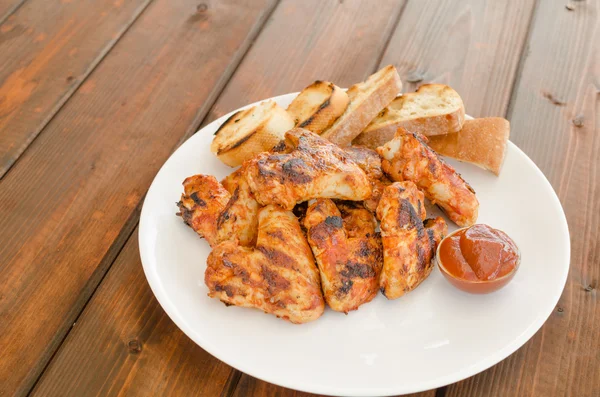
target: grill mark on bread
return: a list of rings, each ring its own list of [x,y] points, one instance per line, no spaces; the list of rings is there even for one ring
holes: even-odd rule
[[[328,99],[324,101],[314,113],[307,119],[301,123],[298,127],[303,128],[310,125],[313,121],[316,116],[324,109],[330,106],[330,98],[328,98]],[[330,87],[333,93],[333,89],[332,85],[329,85],[329,89]]]
[[[237,116],[243,111],[241,110],[240,110],[231,115],[219,128],[215,131],[214,136],[218,135],[218,134],[225,126],[229,124],[229,122]]]
[[[218,150],[216,155],[222,154],[222,153],[236,148],[240,146],[256,134],[256,130],[250,133],[236,142],[232,145]]]

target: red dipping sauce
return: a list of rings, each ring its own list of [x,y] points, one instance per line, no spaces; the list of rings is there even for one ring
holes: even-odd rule
[[[460,229],[446,237],[440,244],[437,251],[437,261],[442,272],[451,283],[462,290],[473,293],[488,293],[500,289],[512,279],[520,262],[520,253],[515,243],[506,233],[482,224],[478,224],[467,228]]]

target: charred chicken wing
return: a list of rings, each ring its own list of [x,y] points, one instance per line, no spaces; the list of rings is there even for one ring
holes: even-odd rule
[[[357,308],[364,303],[371,301],[377,293],[379,286],[379,274],[381,270],[382,262],[381,240],[375,231],[376,227],[376,220],[371,212],[363,208],[358,208],[351,205],[339,204],[339,209],[331,199],[319,199],[308,208],[304,222],[307,232],[308,240],[316,259],[319,269],[326,302],[333,310],[346,313]]]
[[[451,166],[447,164],[431,149],[426,144],[422,135],[408,132],[400,128],[393,139],[377,150],[383,159],[382,164],[383,170],[393,181],[412,181],[419,187],[432,202],[442,208],[451,220],[460,226],[468,226],[473,224],[477,221],[479,204],[474,191]]]
[[[362,169],[351,160],[344,150],[309,131],[299,128],[295,128],[285,133],[286,141],[274,149],[274,153],[268,152],[262,153],[247,162],[246,178],[258,202],[263,205],[276,204],[288,210],[294,209],[295,204],[315,198],[333,198],[358,201],[368,198],[371,193],[371,188],[367,177]]]
[[[433,266],[432,262],[437,246],[448,230],[444,220],[440,217],[422,222],[425,218],[424,195],[412,181],[396,182],[385,188],[377,209],[377,215],[381,222],[380,226],[383,246],[383,267],[380,279],[381,292],[389,299],[395,299],[416,288],[430,273]]]
[[[273,205],[261,209],[258,216],[259,222],[256,248],[242,247],[234,240],[223,242],[216,246],[208,257],[205,275],[205,282],[209,289],[209,296],[217,298],[229,305],[257,308],[295,323],[304,323],[317,319],[324,312],[324,303],[321,291],[318,271],[310,248],[300,228],[299,222],[292,213]]]
[[[214,246],[220,242],[237,238],[241,245],[251,245],[255,242],[258,218],[257,216],[259,207],[251,192],[245,179],[239,175],[229,181],[228,186],[232,192],[227,191],[213,176],[196,175],[188,178],[184,181],[184,192],[178,204],[180,210],[179,215],[183,218],[185,223],[192,227],[200,236],[205,238],[210,245]]]

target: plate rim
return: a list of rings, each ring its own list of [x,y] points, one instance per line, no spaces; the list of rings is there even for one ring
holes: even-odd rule
[[[292,382],[282,381],[267,374],[257,373],[249,366],[241,362],[235,357],[226,357],[218,352],[218,348],[214,346],[188,327],[171,302],[159,280],[152,272],[149,263],[148,253],[143,249],[143,244],[149,237],[145,225],[149,210],[146,204],[147,200],[157,188],[157,181],[171,159],[197,134],[213,125],[219,125],[236,112],[269,100],[277,101],[290,99],[296,96],[299,92],[293,92],[260,100],[241,107],[222,116],[201,128],[185,140],[169,157],[163,164],[154,178],[148,190],[142,207],[138,229],[138,247],[143,270],[147,281],[157,301],[168,316],[182,332],[196,344],[214,357],[241,372],[266,382],[287,388],[304,392],[336,396],[350,396],[363,397],[375,395],[388,396],[420,392],[446,386],[460,381],[484,371],[505,359],[529,341],[543,326],[553,311],[564,291],[570,268],[571,250],[570,233],[564,209],[553,187],[544,174],[530,157],[509,139],[507,146],[528,162],[541,179],[546,188],[552,193],[549,198],[560,208],[560,216],[557,222],[564,236],[565,254],[561,261],[567,263],[561,275],[561,286],[560,291],[552,305],[548,305],[544,313],[520,335],[503,348],[488,356],[473,365],[451,373],[447,375],[415,384],[407,388],[401,385],[397,388],[387,387],[354,388],[334,387],[330,385],[296,384]],[[472,116],[466,115],[467,120]]]

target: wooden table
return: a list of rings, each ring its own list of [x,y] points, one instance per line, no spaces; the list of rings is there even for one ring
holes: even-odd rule
[[[472,116],[506,116],[512,123],[511,139],[534,160],[551,182],[564,207],[570,227],[572,250],[570,275],[563,296],[545,325],[528,343],[504,361],[475,377],[419,396],[600,396],[600,385],[600,97],[600,0],[428,1],[292,0],[0,0],[0,395],[72,396],[99,395],[308,396],[251,378],[210,356],[176,328],[155,300],[144,277],[137,247],[137,226],[143,197],[155,174],[174,149],[205,124],[231,110],[254,101],[301,89],[318,77],[346,87],[387,64],[396,64],[407,92],[428,81],[451,84],[460,94]]]

